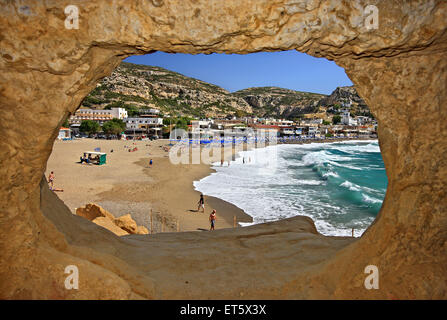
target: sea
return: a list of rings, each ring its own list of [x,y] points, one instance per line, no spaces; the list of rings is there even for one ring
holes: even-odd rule
[[[318,231],[325,235],[350,236],[353,228],[355,236],[360,236],[374,220],[381,207],[387,187],[387,178],[378,142],[376,139],[366,141],[350,141],[327,143],[293,144],[283,144],[239,152],[236,158],[229,163],[214,163],[213,168],[216,172],[194,183],[194,188],[204,194],[220,198],[237,206],[253,217],[253,223],[241,223],[243,226],[278,220],[299,215],[312,217]]]

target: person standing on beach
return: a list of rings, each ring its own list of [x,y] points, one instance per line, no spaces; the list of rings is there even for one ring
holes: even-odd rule
[[[151,160],[150,158],[149,167],[152,167],[153,162],[152,158]]]
[[[204,208],[204,198],[202,193],[200,196],[200,198],[198,203],[198,207],[197,212],[201,211],[200,210],[200,208],[202,208],[204,213],[205,209]]]
[[[213,210],[209,217],[210,225],[211,223],[210,230],[210,231],[215,229],[215,222],[217,219],[216,214],[216,210]]]
[[[54,186],[54,182],[55,176],[53,171],[50,172],[52,173],[50,173],[48,178],[50,186],[51,186],[50,189],[51,190],[53,190]]]

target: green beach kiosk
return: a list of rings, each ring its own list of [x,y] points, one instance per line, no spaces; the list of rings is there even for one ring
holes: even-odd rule
[[[86,162],[84,163],[100,165],[106,164],[106,153],[97,152],[93,151],[87,151],[83,153],[84,157],[81,157],[81,163]]]

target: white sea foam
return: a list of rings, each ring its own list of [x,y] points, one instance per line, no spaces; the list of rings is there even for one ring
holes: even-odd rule
[[[333,177],[338,178],[339,176],[336,172],[330,171],[328,171],[324,173],[323,176],[324,177]]]
[[[342,186],[349,189],[349,190],[354,191],[361,191],[361,187],[349,181],[345,181],[339,185]]]
[[[302,160],[305,165],[311,165],[327,163],[334,165],[341,165],[337,162],[339,161],[352,161],[353,159],[354,158],[345,157],[338,155],[333,155],[326,152],[325,150],[321,150],[321,151],[314,152],[310,152],[305,155]]]
[[[365,202],[374,204],[378,203],[382,203],[382,200],[374,198],[375,197],[371,197],[365,194],[362,194],[363,201],[365,201]]]
[[[380,153],[380,148],[378,144],[372,143],[368,143],[370,144],[362,145],[346,145],[333,147],[333,149],[336,149],[346,153],[349,153],[356,154],[360,152],[373,153]]]
[[[301,185],[319,185],[324,184],[324,181],[312,180],[300,180],[296,179],[293,181]]]
[[[351,165],[345,164],[335,163],[334,165],[341,167],[350,169],[360,171],[365,169],[358,167]]]
[[[270,146],[266,148],[240,152],[235,161],[231,161],[230,166],[226,163],[222,166],[216,162],[213,167],[217,172],[194,183],[195,188],[204,194],[214,196],[234,204],[253,217],[254,224],[281,219],[298,215],[306,215],[313,219],[319,232],[328,235],[351,235],[351,228],[355,227],[355,235],[359,236],[373,220],[374,216],[367,216],[356,219],[347,220],[343,224],[333,217],[340,217],[341,221],[349,214],[348,209],[334,204],[330,193],[324,191],[327,177],[340,178],[336,168],[342,166],[355,170],[356,167],[346,163],[355,158],[355,149],[362,146],[364,150],[359,149],[357,153],[366,152],[379,146],[357,145],[354,141],[339,143],[318,143],[299,145],[284,145]],[[364,194],[377,194],[372,192],[368,192],[367,188],[345,180],[340,186],[352,191],[362,191],[363,200],[368,203],[376,203],[382,201]],[[346,149],[354,154],[350,156],[331,154],[328,150],[337,148],[344,152]],[[321,179],[311,169],[324,164],[324,170],[318,173]],[[240,223],[244,226],[252,224]]]

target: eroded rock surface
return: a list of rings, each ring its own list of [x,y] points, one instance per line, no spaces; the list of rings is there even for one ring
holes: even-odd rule
[[[90,203],[82,207],[76,208],[76,215],[83,217],[91,221],[99,217],[103,217],[112,221],[116,218],[112,214],[100,206],[92,203]]]
[[[103,217],[98,217],[91,221],[94,223],[110,231],[119,236],[129,235],[129,233],[125,230],[122,228],[118,226],[111,220],[107,218]]]
[[[119,217],[115,218],[113,214],[109,212],[100,206],[96,204],[91,203],[76,209],[76,215],[87,219],[119,236],[127,235],[132,234],[150,234],[147,228],[143,226],[138,226],[136,222],[132,217],[131,214],[126,214]]]
[[[59,1],[24,1],[0,1],[0,145],[1,149],[0,220],[0,298],[62,298],[69,299],[183,298],[266,297],[291,298],[447,298],[447,243],[447,168],[445,155],[447,150],[447,87],[447,2],[442,0],[418,1],[374,1],[379,13],[379,29],[366,30],[364,9],[370,1],[267,0],[225,1],[191,0],[137,1],[69,1],[80,9],[79,29],[65,29],[64,5]],[[390,186],[378,219],[358,241],[320,236],[298,223],[288,221],[254,227],[208,233],[166,234],[154,237],[132,235],[120,238],[80,217],[70,214],[66,206],[40,183],[58,129],[68,115],[76,110],[84,97],[127,56],[157,51],[195,53],[244,53],[295,49],[319,57],[329,58],[343,66],[379,122],[380,143]],[[363,286],[365,266],[371,264],[379,266],[381,278],[380,290],[366,290]],[[64,267],[76,264],[82,273],[81,290],[66,291]],[[171,279],[193,279],[199,269],[206,274],[201,280],[181,290]],[[210,262],[208,249],[200,246],[203,239],[212,239],[214,253],[219,254],[215,263]],[[228,279],[227,287],[211,288],[205,284],[207,276],[215,280],[217,271],[223,284]],[[168,272],[162,268],[174,261]],[[144,255],[154,257],[139,260]]]

